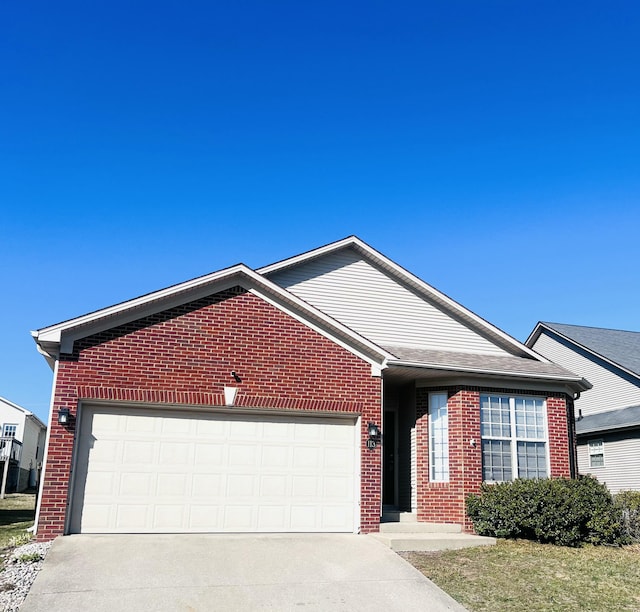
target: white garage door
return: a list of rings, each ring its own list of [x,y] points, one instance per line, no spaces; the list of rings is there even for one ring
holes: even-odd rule
[[[274,417],[151,410],[86,408],[82,413],[70,527],[71,533],[247,532],[354,532],[357,503],[356,462],[357,435],[354,419],[302,417]]]

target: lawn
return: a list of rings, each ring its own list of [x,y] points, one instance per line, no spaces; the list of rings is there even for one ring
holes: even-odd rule
[[[36,498],[35,494],[8,494],[4,499],[0,499],[0,550],[6,548],[13,537],[19,535],[23,534],[25,529],[33,525],[35,514],[35,506]]]
[[[473,612],[490,611],[599,611],[640,611],[640,545],[624,547],[600,547],[568,548],[525,541],[499,540],[496,546],[435,553],[403,553],[403,557],[449,594]]]

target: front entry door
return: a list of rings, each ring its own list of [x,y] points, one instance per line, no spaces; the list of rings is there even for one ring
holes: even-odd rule
[[[385,411],[384,414],[383,453],[383,504],[388,505],[396,505],[396,415],[395,411]]]

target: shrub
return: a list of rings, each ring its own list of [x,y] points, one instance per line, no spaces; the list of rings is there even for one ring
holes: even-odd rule
[[[623,543],[625,539],[623,531],[622,511],[615,503],[607,487],[591,477],[580,477],[575,480],[561,478],[557,479],[524,480],[495,484],[483,484],[480,496],[470,495],[467,500],[467,512],[478,534],[499,537],[532,539],[541,542],[577,547],[583,543],[604,544]]]
[[[640,491],[623,491],[615,495],[615,503],[622,513],[623,527],[624,535],[631,541],[636,542],[640,542]]]

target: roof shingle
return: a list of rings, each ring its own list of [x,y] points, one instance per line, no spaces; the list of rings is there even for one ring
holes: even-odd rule
[[[640,376],[640,332],[591,327],[543,322],[542,325],[561,334],[570,340],[633,373]]]
[[[386,346],[384,348],[397,357],[398,361],[443,367],[449,366],[453,369],[475,370],[483,372],[510,373],[528,376],[559,378],[577,380],[581,378],[559,365],[513,356],[500,356],[484,354],[451,352],[410,347]]]
[[[585,416],[576,420],[576,431],[579,435],[617,429],[636,427],[640,427],[640,406],[633,406],[624,408],[617,409]]]

